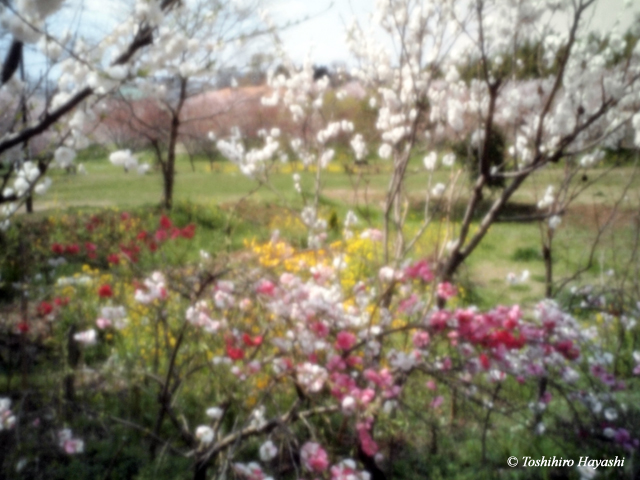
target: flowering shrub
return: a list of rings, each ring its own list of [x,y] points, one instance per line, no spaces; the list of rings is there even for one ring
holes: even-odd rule
[[[10,453],[20,475],[34,477],[22,461],[37,468],[44,454],[62,463],[91,453],[101,438],[124,439],[108,466],[128,447],[141,445],[156,468],[165,457],[187,459],[195,479],[236,477],[255,480],[268,478],[383,479],[397,437],[413,424],[438,450],[446,424],[464,423],[480,445],[480,459],[497,465],[497,455],[487,450],[495,423],[503,422],[532,444],[560,439],[591,451],[632,455],[639,450],[632,388],[640,371],[636,328],[637,304],[583,292],[579,312],[554,299],[552,243],[573,194],[574,178],[597,164],[606,145],[620,143],[623,126],[638,136],[638,46],[619,36],[595,37],[582,27],[590,2],[417,2],[379,1],[373,21],[392,41],[380,45],[356,23],[348,29],[348,44],[359,62],[352,75],[362,83],[376,117],[375,132],[356,132],[356,123],[323,106],[331,88],[329,77],[315,78],[311,62],[269,73],[262,104],[290,116],[292,129],[258,129],[255,142],[246,142],[239,128],[225,128],[225,137],[208,134],[211,144],[243,174],[274,190],[270,175],[279,170],[289,172],[299,210],[287,228],[302,230],[300,242],[274,233],[269,242],[247,241],[246,250],[221,258],[204,251],[185,262],[171,262],[168,249],[181,244],[194,253],[195,225],[178,226],[166,214],[146,221],[127,214],[68,218],[32,251],[36,267],[20,275],[8,346],[20,351],[22,384],[28,384],[28,348],[51,358],[51,368],[38,379],[42,399],[16,395],[0,400],[1,436],[16,445]],[[122,30],[136,35],[128,48],[114,35],[108,43],[124,50],[102,76],[76,60],[65,63],[66,88],[54,97],[39,126],[0,138],[1,153],[54,123],[92,93],[103,94],[135,74],[125,65],[133,57],[140,72],[165,71],[177,75],[181,84],[165,155],[157,138],[152,140],[164,176],[165,206],[170,208],[180,112],[191,76],[204,76],[219,45],[206,35],[207,48],[199,51],[199,40],[157,26],[177,2],[142,2]],[[481,310],[462,299],[458,272],[530,174],[568,158],[558,190],[550,187],[536,203],[545,265],[546,298],[534,305],[497,305]],[[367,170],[358,165],[375,154],[389,180],[378,206],[367,204],[370,226],[362,229],[355,212],[326,216],[321,205],[324,174],[345,171],[355,188],[367,184]],[[4,173],[3,218],[12,217],[31,192],[42,193],[49,187],[38,164],[19,158]],[[81,128],[92,114],[79,109],[68,122],[68,132],[48,161],[69,168],[85,139]],[[520,46],[540,45],[542,74],[529,82],[519,58]],[[474,172],[472,186],[460,186],[462,158],[435,149],[461,139]],[[418,216],[406,187],[417,162],[425,180]],[[138,164],[130,152],[112,152],[111,161],[128,169]],[[572,28],[556,33],[546,16],[566,14]],[[23,20],[4,10],[14,22],[12,36],[26,42]],[[148,83],[151,98],[168,101],[167,90]],[[152,44],[162,48],[136,57],[137,48]],[[206,20],[219,19],[188,10],[182,12]],[[478,73],[461,74],[467,61]],[[460,216],[454,211],[460,198],[465,203]],[[30,248],[18,238],[21,255]],[[28,442],[40,445],[26,456]],[[292,155],[296,166],[282,166]],[[344,160],[347,143],[354,154]]]
[[[406,413],[405,409],[418,400],[436,417],[445,405],[479,404],[488,414],[503,415],[505,411],[519,412],[520,422],[538,434],[572,419],[570,413],[560,414],[560,403],[570,406],[575,415],[587,415],[578,436],[633,452],[639,442],[624,425],[625,410],[615,398],[629,380],[616,376],[612,357],[598,343],[599,329],[563,311],[554,301],[545,301],[529,312],[514,306],[482,311],[470,306],[438,307],[438,301],[455,299],[458,289],[449,282],[438,282],[433,263],[425,259],[408,261],[399,267],[383,266],[379,253],[381,239],[372,231],[361,231],[349,239],[314,250],[296,250],[277,237],[264,244],[250,243],[251,257],[243,253],[242,266],[228,265],[233,275],[222,279],[210,259],[204,258],[199,267],[165,273],[122,270],[123,264],[111,265],[107,272],[85,266],[81,276],[57,279],[58,301],[39,303],[36,314],[62,339],[71,324],[73,331],[70,348],[81,353],[69,369],[82,396],[90,371],[107,397],[120,391],[140,391],[159,400],[150,419],[135,419],[138,428],[155,429],[151,439],[176,429],[196,459],[196,469],[205,469],[219,454],[228,459],[239,478],[275,478],[272,462],[284,452],[299,454],[300,474],[334,478],[368,478],[376,473],[388,447],[383,433],[393,428],[392,418]],[[351,433],[355,448],[339,447],[321,434],[317,417],[338,418]],[[66,425],[58,434],[60,450],[69,454],[83,454],[92,438],[77,437]],[[255,436],[263,439],[257,456],[246,464],[234,457],[248,458],[242,447]],[[11,428],[17,421],[6,400],[3,404],[4,429]],[[172,221],[161,216],[156,232],[172,232]],[[114,422],[129,422],[115,411],[109,414]],[[123,261],[135,266],[135,258],[123,256]],[[558,413],[544,413],[554,404]],[[290,423],[292,431],[280,428]]]

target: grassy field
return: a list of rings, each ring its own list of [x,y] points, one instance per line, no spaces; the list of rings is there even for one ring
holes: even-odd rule
[[[620,270],[627,264],[634,240],[635,217],[640,199],[640,176],[632,166],[591,169],[572,181],[570,192],[579,193],[563,217],[563,222],[554,239],[554,267],[556,279],[565,277],[587,264],[599,227],[605,223],[624,189],[629,189],[609,227],[602,236],[593,257],[594,262],[581,281],[605,282],[605,272]],[[488,235],[471,257],[462,271],[462,278],[473,285],[481,305],[509,301],[532,301],[542,297],[544,290],[544,269],[541,253],[541,231],[539,222],[520,223],[502,222],[493,225]],[[85,162],[87,174],[70,175],[58,170],[51,173],[54,183],[49,193],[35,202],[36,210],[48,212],[76,207],[86,208],[115,207],[122,209],[159,204],[162,192],[162,177],[157,171],[143,176],[125,171],[111,165],[104,157]],[[193,203],[213,208],[229,208],[241,199],[247,199],[253,205],[296,205],[300,200],[293,190],[292,169],[287,165],[270,177],[271,188],[264,186],[256,190],[257,183],[243,175],[232,165],[226,162],[195,161],[193,165],[184,157],[180,157],[177,165],[175,201]],[[341,220],[349,207],[361,213],[368,203],[376,212],[383,200],[389,177],[388,166],[381,164],[367,167],[360,172],[348,176],[340,166],[322,174],[324,205]],[[549,184],[558,184],[565,173],[561,166],[554,166],[533,175],[513,197],[507,216],[535,213],[535,206]],[[407,180],[407,190],[412,210],[408,223],[418,225],[422,219],[423,196],[430,178],[417,158],[411,165]],[[280,215],[277,209],[256,214],[256,208],[243,208],[244,214],[258,218],[255,230],[240,229],[235,233],[244,237],[266,234],[263,227],[269,226],[268,217]],[[528,269],[532,277],[528,282],[512,287],[504,280],[509,273],[519,274]],[[460,174],[456,183],[461,188],[460,213],[469,190],[469,182],[465,174]],[[451,171],[440,169],[431,180],[431,184],[448,181]],[[315,174],[301,171],[303,187],[311,190]],[[237,237],[232,243],[239,245],[242,239]]]

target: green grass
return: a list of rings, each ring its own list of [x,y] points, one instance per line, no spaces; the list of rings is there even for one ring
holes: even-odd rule
[[[270,175],[270,186],[257,187],[257,183],[236,171],[226,162],[195,161],[192,165],[185,156],[178,156],[173,214],[187,223],[193,221],[204,227],[206,233],[197,237],[194,250],[241,246],[245,238],[256,236],[265,238],[268,216],[279,215],[278,210],[264,210],[256,205],[300,206],[300,197],[294,192],[291,171]],[[586,265],[598,226],[605,221],[610,207],[629,183],[628,200],[621,205],[622,213],[594,253],[596,261],[585,274],[586,281],[598,281],[606,271],[624,269],[632,244],[633,225],[630,219],[640,186],[640,177],[632,166],[621,166],[599,179],[606,169],[593,169],[585,173],[588,178],[576,177],[571,184],[573,192],[585,188],[566,214],[554,240],[554,277],[561,278]],[[494,223],[485,239],[469,258],[461,273],[474,288],[481,304],[489,305],[509,301],[526,302],[541,298],[544,293],[544,268],[541,252],[541,234],[538,222],[524,223]],[[134,172],[127,173],[109,163],[101,152],[90,152],[98,156],[84,159],[88,175],[69,175],[58,170],[50,172],[55,183],[47,195],[36,199],[36,210],[50,211],[75,207],[116,207],[123,209],[158,205],[162,196],[162,177],[158,171],[142,176]],[[341,225],[347,210],[353,208],[364,223],[381,224],[380,208],[388,186],[390,165],[385,162],[372,162],[361,177],[340,171],[322,173],[323,195],[320,200],[325,211]],[[561,165],[554,165],[531,176],[514,195],[504,216],[518,216],[537,213],[535,206],[549,184],[558,184],[565,173]],[[417,229],[424,216],[424,192],[428,185],[448,181],[452,171],[440,168],[431,179],[418,158],[410,162],[406,185],[411,207],[407,218],[409,228]],[[462,193],[453,210],[454,217],[462,215],[470,187],[466,174],[461,174],[456,182]],[[519,275],[526,269],[530,271],[531,279],[526,284],[510,286],[504,281],[509,272]],[[238,209],[238,216],[222,218],[216,208],[220,205],[229,214],[240,199],[247,199],[252,203]],[[303,189],[311,193],[315,182],[315,173],[301,172]],[[489,208],[494,192],[483,201],[482,210]],[[150,156],[142,154],[141,160],[151,161]],[[189,210],[199,206],[198,213]]]

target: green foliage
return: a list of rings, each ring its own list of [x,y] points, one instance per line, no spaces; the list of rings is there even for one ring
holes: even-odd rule
[[[542,260],[542,256],[539,250],[535,248],[529,247],[518,247],[511,256],[511,260],[518,262],[529,262]]]
[[[481,153],[478,147],[471,144],[471,138],[455,143],[452,148],[457,157],[462,159],[469,174],[471,182],[475,182],[480,173],[480,157]],[[504,171],[505,153],[506,142],[504,134],[498,129],[494,127],[489,138],[488,158],[489,164],[489,168],[499,172]],[[505,184],[504,177],[490,175],[487,184],[490,188],[504,188]]]

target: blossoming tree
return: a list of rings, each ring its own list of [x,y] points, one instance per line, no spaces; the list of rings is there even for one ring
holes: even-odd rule
[[[311,63],[268,78],[271,90],[262,103],[283,108],[301,127],[292,139],[277,129],[262,132],[262,145],[248,149],[239,134],[216,141],[217,148],[245,174],[270,187],[270,169],[288,154],[314,175],[310,186],[295,171],[292,184],[300,196],[299,219],[307,235],[303,246],[295,246],[277,233],[242,256],[217,257],[202,251],[199,265],[148,272],[138,269],[138,254],[193,237],[193,228],[184,231],[163,216],[153,231],[131,232],[130,217],[120,220],[133,238],[111,257],[126,284],[120,289],[105,287],[99,272],[58,282],[93,294],[87,304],[65,306],[58,314],[72,319],[78,331],[68,340],[78,352],[70,376],[81,376],[80,358],[112,382],[115,399],[121,389],[131,393],[138,415],[120,409],[100,427],[114,436],[118,425],[139,433],[155,461],[160,446],[172,456],[190,459],[194,479],[235,477],[256,480],[281,476],[363,480],[388,478],[384,463],[400,417],[426,425],[435,451],[449,406],[452,423],[464,409],[477,427],[482,461],[491,458],[491,424],[499,416],[532,436],[572,433],[605,452],[637,451],[639,443],[624,423],[634,421],[635,409],[621,404],[616,395],[639,370],[640,355],[624,342],[635,335],[633,322],[619,315],[620,336],[601,340],[599,327],[580,320],[548,298],[529,310],[516,305],[481,309],[462,303],[455,281],[459,268],[483,240],[493,223],[528,177],[545,167],[583,154],[583,168],[600,156],[597,150],[624,128],[633,128],[638,146],[640,47],[627,51],[624,41],[611,35],[604,50],[590,41],[586,18],[595,1],[447,1],[379,0],[372,24],[389,37],[385,44],[356,24],[349,29],[349,43],[359,64],[354,73],[371,90],[371,107],[377,109],[378,143],[367,144],[351,122],[321,114],[329,81],[314,79]],[[382,204],[382,224],[361,228],[356,213],[346,214],[341,238],[331,243],[321,200],[324,173],[336,157],[333,141],[349,136],[354,162],[373,152],[389,165],[390,179]],[[435,148],[454,136],[466,140],[468,156],[478,161],[477,176],[467,194],[460,222],[447,222],[453,202],[465,188],[459,181],[458,160],[449,152],[440,159]],[[418,228],[409,229],[407,181],[414,157],[421,156],[430,179],[424,191],[425,209]],[[523,83],[517,54],[524,43],[544,45],[545,77]],[[71,454],[85,450],[91,438],[75,438],[72,430],[59,429],[58,447]],[[560,227],[553,191],[547,191],[539,205],[550,231]],[[417,254],[423,237],[433,227],[445,232],[432,256]],[[508,155],[501,159],[490,158],[498,129],[505,133]],[[22,421],[10,402],[2,400],[3,429]],[[449,182],[431,184],[437,167],[450,171]],[[479,67],[471,76],[459,74],[463,59]],[[445,223],[434,221],[434,204],[445,205]],[[505,179],[505,188],[491,193],[488,187],[495,176]],[[144,413],[136,399],[141,390],[150,400]],[[569,22],[566,29],[554,29],[550,16]],[[482,211],[482,199],[492,195],[490,206]]]

